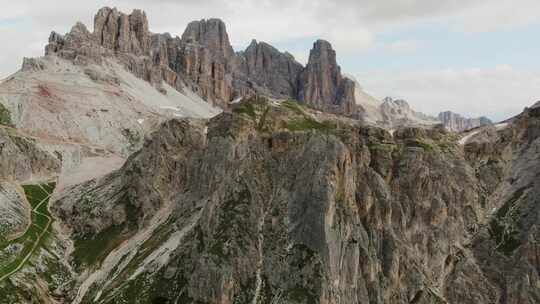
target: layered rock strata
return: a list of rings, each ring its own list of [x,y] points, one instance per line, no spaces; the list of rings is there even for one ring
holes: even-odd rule
[[[154,34],[149,31],[148,21],[144,12],[136,9],[129,15],[107,7],[100,9],[94,19],[94,32],[90,33],[82,23],[76,24],[69,33],[64,36],[54,32],[50,36],[46,51],[46,55],[55,54],[80,64],[101,63],[104,57],[112,57],[118,60],[132,73],[158,87],[162,81],[181,91],[187,86],[206,100],[227,109],[230,102],[243,96],[258,94],[279,98],[299,100],[324,111],[351,116],[356,116],[357,110],[354,100],[354,83],[341,75],[340,67],[336,64],[336,54],[329,43],[321,40],[315,43],[307,66],[303,67],[289,53],[283,53],[263,42],[252,42],[244,52],[235,53],[232,47],[223,21],[216,19],[201,20],[189,23],[181,38],[165,34]]]

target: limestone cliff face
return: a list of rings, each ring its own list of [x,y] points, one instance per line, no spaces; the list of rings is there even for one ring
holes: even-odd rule
[[[540,143],[540,109],[531,107],[510,122],[508,127],[500,128],[488,127],[483,129],[470,140],[465,147],[467,157],[473,165],[482,186],[482,200],[488,209],[493,210],[482,220],[483,224],[471,241],[471,248],[480,267],[496,290],[498,303],[537,303],[539,298],[540,270],[538,259],[539,222],[538,217],[539,211],[538,198],[540,186],[538,177],[540,173],[540,163],[538,159],[538,150]]]
[[[106,190],[111,180],[103,179],[81,197],[94,198],[92,206],[71,203],[82,196],[79,190],[67,194],[57,205],[57,213],[79,235],[92,236],[112,224],[99,218],[70,220],[74,214],[100,214],[106,209],[133,210],[130,217],[119,211],[116,226],[134,219],[136,226],[125,224],[125,231],[138,237],[153,231],[139,247],[126,243],[110,254],[118,259],[129,252],[120,264],[103,265],[106,270],[77,303],[131,301],[135,303],[181,299],[188,302],[228,303],[243,302],[322,303],[534,303],[540,293],[536,256],[536,192],[538,125],[538,114],[531,109],[506,129],[487,129],[463,147],[459,146],[456,135],[442,129],[400,128],[392,135],[380,128],[351,126],[347,120],[313,112],[292,103],[273,105],[257,99],[235,105],[233,112],[219,115],[205,126],[199,122],[170,121],[156,132],[141,151],[130,160],[124,169],[112,176],[119,185],[114,191]],[[154,218],[162,217],[162,210],[171,210],[164,218],[167,224],[150,229]],[[130,209],[112,199],[131,192]]]
[[[243,73],[251,80],[259,86],[263,88],[267,88],[267,94],[283,98],[291,98],[291,96],[297,96],[299,91],[298,78],[304,67],[297,62],[292,55],[286,53],[282,53],[270,45],[264,42],[258,42],[254,40],[242,54],[242,64],[241,68]]]
[[[223,21],[219,19],[214,19],[195,21],[188,24],[188,25],[182,36],[182,41],[186,43],[198,43],[208,48],[211,53],[217,57],[230,58],[234,56],[234,52],[229,40],[228,34],[226,30],[226,27]]]
[[[228,102],[231,101],[234,95],[234,90],[232,82],[232,73],[235,67],[235,55],[231,45],[225,28],[225,24],[219,19],[210,19],[208,20],[195,21],[190,23],[182,36],[180,51],[181,55],[179,67],[179,72],[185,74],[197,84],[200,88],[200,93],[203,97],[217,102],[226,107]]]
[[[336,60],[336,53],[328,42],[323,40],[319,40],[314,43],[313,48],[310,53],[308,64],[300,77],[300,90],[298,95],[299,100],[318,109],[335,113],[347,115],[354,115],[355,110],[355,96],[354,98],[355,85],[353,81],[343,77]]]
[[[421,126],[428,126],[442,123],[435,118],[413,110],[407,101],[400,99],[394,99],[390,97],[386,97],[380,105],[379,110],[381,114],[381,121],[379,121],[379,125],[392,129],[398,128],[400,126],[412,125]]]
[[[449,130],[458,132],[478,127],[493,124],[489,119],[485,117],[473,118],[466,118],[458,114],[448,111],[439,113],[438,118],[445,126]]]
[[[12,129],[8,129],[0,128],[0,180],[10,180],[25,181],[33,179],[48,178],[60,172],[61,162],[54,156],[43,150],[38,147],[33,139],[19,134]]]
[[[280,52],[268,44],[254,42],[243,52],[235,53],[231,45],[224,21],[217,19],[202,20],[189,23],[181,38],[165,34],[150,34],[145,13],[136,9],[129,15],[110,8],[106,7],[99,10],[94,19],[94,32],[90,33],[84,25],[79,23],[67,34],[63,36],[54,32],[50,36],[45,55],[57,55],[81,65],[92,63],[101,64],[104,58],[114,59],[121,63],[132,73],[158,87],[164,82],[180,91],[187,86],[206,100],[223,108],[228,108],[231,101],[235,99],[256,94],[286,99],[296,99],[325,111],[356,117],[357,111],[354,100],[354,82],[342,76],[340,69],[336,62],[336,54],[328,42],[320,41],[316,42],[310,56],[310,62],[305,68],[289,54]]]
[[[148,55],[150,50],[150,35],[148,27],[148,21],[145,13],[139,10],[135,10],[129,15],[120,12],[116,9],[111,9],[107,7],[99,10],[95,17],[94,24],[94,36],[98,43],[108,49],[114,50],[118,52],[131,53],[138,55]]]

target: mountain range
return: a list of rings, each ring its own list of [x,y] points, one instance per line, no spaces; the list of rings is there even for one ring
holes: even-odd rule
[[[539,218],[540,176],[540,106],[538,102],[518,115],[496,124],[484,117],[473,119],[445,111],[435,117],[415,111],[405,100],[372,98],[353,77],[342,72],[330,42],[315,40],[306,66],[266,43],[254,40],[244,51],[234,52],[225,25],[219,18],[190,22],[181,37],[151,33],[145,12],[135,9],[130,15],[105,6],[95,14],[93,32],[79,22],[65,36],[52,31],[43,58],[25,58],[20,70],[0,83],[0,303],[368,303],[372,304],[483,303],[527,304],[540,302]]]

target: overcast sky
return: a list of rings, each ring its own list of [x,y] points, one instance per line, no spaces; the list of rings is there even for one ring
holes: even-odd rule
[[[0,79],[19,69],[23,57],[41,56],[50,31],[67,32],[76,21],[81,21],[92,28],[94,14],[102,6],[115,6],[127,12],[139,7],[147,12],[151,31],[180,35],[189,21],[204,18],[217,17],[226,21],[230,38],[236,50],[242,50],[253,38],[271,43],[282,50],[288,50],[301,62],[305,62],[313,41],[319,38],[327,39],[334,44],[343,71],[356,77],[366,91],[379,98],[390,96],[407,99],[415,109],[432,115],[447,109],[471,116],[486,115],[497,120],[516,114],[540,98],[540,1],[536,0],[350,0],[333,1],[309,0],[226,0],[168,0],[82,1],[0,0]]]

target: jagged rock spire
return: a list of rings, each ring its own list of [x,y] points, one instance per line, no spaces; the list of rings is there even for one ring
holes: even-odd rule
[[[324,40],[317,40],[314,44],[310,54],[308,63],[299,80],[301,89],[298,96],[299,100],[324,111],[329,111],[341,114],[350,115],[354,114],[355,103],[354,98],[354,92],[355,86],[354,82],[342,76],[341,69],[336,60],[336,53],[329,42]]]
[[[303,68],[301,64],[295,61],[293,57],[289,54],[283,53],[267,43],[263,42],[258,42],[254,39],[243,53],[244,61],[243,71],[247,74],[248,78],[255,81],[259,84],[268,88],[272,95],[291,98],[296,96],[298,91],[298,78]]]
[[[189,23],[181,38],[171,36],[167,34],[150,34],[146,14],[140,10],[134,10],[130,15],[120,12],[116,8],[104,7],[97,12],[94,19],[94,32],[90,34],[84,25],[78,24],[65,36],[52,32],[45,54],[56,54],[61,57],[82,64],[90,62],[101,63],[104,58],[115,58],[138,77],[146,80],[157,86],[163,81],[179,90],[184,86],[188,86],[206,100],[225,108],[232,99],[246,95],[259,94],[282,98],[297,99],[322,110],[352,116],[355,112],[354,92],[355,83],[343,77],[336,61],[336,54],[329,42],[318,40],[311,51],[309,63],[305,68],[288,53],[283,53],[266,43],[254,40],[244,52],[236,54],[230,42],[225,23],[219,19],[204,19]]]
[[[138,55],[149,54],[150,48],[150,35],[148,27],[148,21],[145,13],[140,10],[135,10],[129,15],[119,12],[116,8],[112,9],[108,7],[104,7],[98,11],[94,19],[94,35],[100,45],[104,47],[118,52],[131,53]]]
[[[225,24],[221,19],[213,19],[194,21],[189,23],[185,31],[182,36],[182,41],[185,43],[197,43],[208,48],[211,53],[220,55],[227,59],[234,55],[234,51],[230,43]]]

